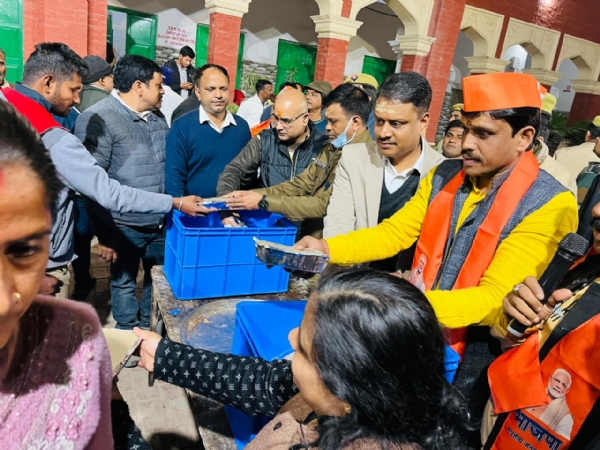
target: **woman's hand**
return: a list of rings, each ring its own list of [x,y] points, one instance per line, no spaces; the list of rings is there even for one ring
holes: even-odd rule
[[[157,333],[135,327],[133,331],[136,336],[142,338],[142,342],[140,345],[140,354],[141,360],[137,365],[144,368],[149,372],[154,372],[154,364],[155,356],[158,345],[163,338]]]

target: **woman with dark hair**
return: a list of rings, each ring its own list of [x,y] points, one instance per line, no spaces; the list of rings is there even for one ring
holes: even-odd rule
[[[142,365],[158,378],[184,387],[252,414],[258,413],[275,417],[246,448],[251,449],[436,449],[462,449],[461,435],[469,428],[469,416],[459,395],[444,379],[444,337],[431,306],[422,293],[403,279],[371,270],[357,270],[338,273],[322,279],[316,291],[311,295],[300,327],[291,331],[289,339],[295,351],[292,362],[278,359],[270,363],[261,359],[214,353],[174,343],[148,331],[135,330],[142,339]]]
[[[0,230],[0,449],[112,449],[110,407],[112,374],[109,355],[97,314],[89,305],[37,295],[49,257],[49,238],[56,212],[58,197],[63,186],[47,151],[37,135],[9,103],[0,101]]]

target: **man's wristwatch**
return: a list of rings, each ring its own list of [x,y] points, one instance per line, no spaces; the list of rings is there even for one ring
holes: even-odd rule
[[[266,195],[263,195],[262,199],[259,201],[258,205],[259,209],[264,210],[268,210],[269,205],[266,199]]]

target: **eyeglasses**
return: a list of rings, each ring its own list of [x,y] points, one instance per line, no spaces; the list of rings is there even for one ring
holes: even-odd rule
[[[293,119],[279,118],[274,114],[271,115],[271,122],[273,126],[277,125],[278,122],[281,122],[282,126],[285,128],[289,127],[299,118],[308,114],[308,112],[304,112],[306,113],[302,113],[295,118]]]

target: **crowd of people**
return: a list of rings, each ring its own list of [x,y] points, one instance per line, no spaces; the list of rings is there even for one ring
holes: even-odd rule
[[[91,237],[98,236],[100,255],[110,263],[112,311],[118,329],[133,330],[142,340],[139,364],[165,382],[178,385],[251,413],[274,418],[246,448],[251,449],[478,449],[511,450],[519,448],[589,450],[600,446],[600,389],[597,337],[600,331],[600,178],[600,116],[591,121],[584,144],[549,152],[550,122],[556,100],[530,74],[496,73],[464,78],[462,103],[454,105],[442,140],[432,147],[425,138],[430,122],[431,84],[417,72],[391,74],[381,85],[369,74],[353,74],[336,87],[318,79],[305,86],[286,82],[275,93],[272,81],[258,80],[255,95],[241,102],[238,112],[232,114],[228,70],[214,63],[194,68],[194,51],[187,46],[163,66],[140,55],[81,57],[63,43],[41,43],[25,62],[21,83],[6,83],[5,54],[0,53],[0,448],[149,448],[129,419],[132,432],[121,433],[124,424],[112,401],[110,360],[97,315],[86,303],[68,301],[71,265],[74,276],[71,298],[84,301],[96,283],[90,272]],[[223,196],[231,211],[219,214],[223,227],[240,227],[237,210],[262,210],[283,215],[298,226],[298,249],[315,249],[329,255],[329,264],[308,300],[301,326],[290,333],[294,359],[272,361],[215,353],[178,344],[149,331],[152,288],[149,269],[164,262],[166,215],[174,210],[193,216],[217,213],[201,205],[202,198]],[[538,281],[553,262],[560,243],[574,232],[588,240],[589,250],[552,294]],[[462,358],[452,385],[443,376],[446,345]],[[135,291],[140,262],[145,272],[141,302]],[[522,337],[510,333],[511,319],[529,327]]]

